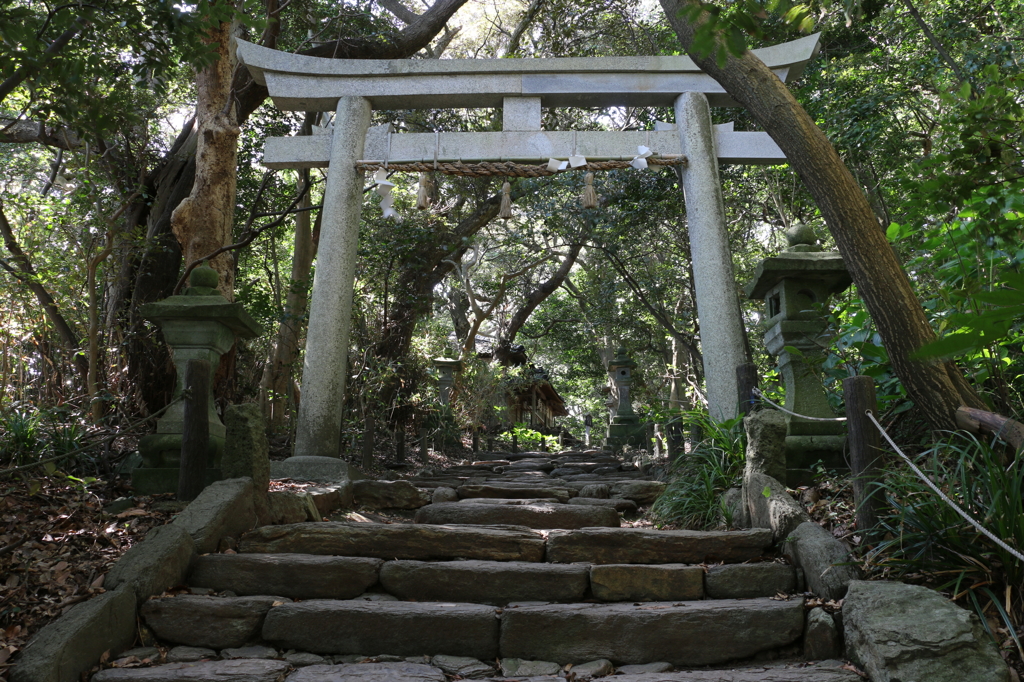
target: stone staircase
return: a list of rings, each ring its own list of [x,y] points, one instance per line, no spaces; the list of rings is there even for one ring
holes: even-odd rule
[[[429,493],[433,502],[418,509],[412,523],[313,522],[259,527],[240,538],[236,550],[197,557],[185,593],[151,599],[140,607],[141,620],[169,652],[163,660],[155,647],[123,653],[120,665],[94,674],[94,682],[203,680],[289,682],[496,680],[581,680],[613,674],[621,682],[851,682],[862,679],[836,661],[804,661],[807,616],[797,569],[768,556],[773,539],[769,530],[699,532],[620,527],[622,518],[651,503],[663,487],[632,466],[605,454],[592,452],[483,454],[477,462],[406,479]],[[158,665],[128,667],[147,657]]]

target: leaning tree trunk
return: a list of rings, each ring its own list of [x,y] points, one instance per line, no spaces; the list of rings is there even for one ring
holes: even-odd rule
[[[697,0],[660,0],[669,20],[683,47],[702,70],[719,82],[733,99],[742,104],[777,143],[816,201],[862,298],[879,331],[893,367],[911,398],[934,428],[956,429],[955,414],[958,406],[984,407],[984,403],[952,362],[912,359],[914,352],[937,338],[865,195],[823,132],[818,127],[779,78],[748,50],[738,57],[730,54],[721,67],[714,56],[703,56],[692,51],[694,36],[705,15],[693,23],[683,12]]]
[[[313,259],[316,253],[316,245],[312,237],[313,232],[310,228],[309,192],[302,197],[299,208],[307,209],[295,214],[295,239],[291,272],[283,313],[272,354],[265,370],[261,385],[264,402],[264,413],[273,429],[280,430],[285,426],[285,418],[289,410],[296,407],[293,374],[300,350],[299,342],[307,307],[310,273]],[[300,190],[309,183],[309,170],[300,172]],[[317,232],[322,213],[317,215]]]
[[[237,176],[237,140],[240,132],[236,105],[231,96],[231,88],[235,65],[231,42],[232,23],[226,21],[213,29],[204,41],[216,47],[217,59],[197,74],[197,118],[198,134],[195,177],[191,193],[174,211],[171,218],[171,228],[181,246],[186,265],[202,258],[230,243],[233,226]],[[208,263],[221,276],[218,289],[229,301],[233,299],[234,269],[233,256],[223,252]]]

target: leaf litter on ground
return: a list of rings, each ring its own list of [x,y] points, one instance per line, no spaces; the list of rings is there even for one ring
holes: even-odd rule
[[[117,480],[106,483],[98,481],[86,486],[58,472],[44,476],[37,473],[22,480],[4,480],[0,488],[0,679],[6,679],[18,653],[39,630],[74,606],[104,592],[103,580],[113,563],[152,528],[169,522],[173,515],[172,506],[166,504],[170,496],[132,497],[127,484]],[[111,509],[115,514],[104,510],[116,501]]]

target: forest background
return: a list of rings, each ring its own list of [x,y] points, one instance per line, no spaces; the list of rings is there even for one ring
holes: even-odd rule
[[[432,5],[385,0],[345,3],[308,0],[182,4],[120,0],[62,4],[0,0],[0,230],[4,240],[0,276],[0,465],[17,468],[90,445],[69,464],[78,478],[108,476],[132,450],[139,431],[125,429],[168,404],[174,371],[157,329],[138,314],[141,305],[173,294],[187,265],[232,244],[213,261],[227,298],[243,303],[267,333],[232,350],[218,371],[217,397],[223,403],[260,401],[281,451],[287,450],[297,403],[309,290],[314,276],[322,171],[268,171],[260,166],[263,140],[270,135],[318,134],[330,116],[282,114],[232,60],[230,34],[286,51],[347,58],[479,58],[682,54],[681,43],[660,5],[617,0],[498,2],[439,0]],[[373,192],[365,195],[356,290],[345,429],[349,456],[363,433],[376,430],[377,462],[388,458],[396,429],[416,433],[422,424],[507,429],[498,405],[508,385],[533,378],[476,359],[478,350],[511,353],[522,343],[531,362],[547,371],[571,412],[562,425],[579,435],[584,415],[604,416],[605,363],[622,344],[638,363],[632,394],[637,410],[657,423],[702,410],[700,346],[682,191],[671,169],[597,174],[598,207],[582,208],[583,176],[574,174],[512,182],[513,218],[500,220],[501,181],[437,175],[423,188],[431,206],[416,211],[418,185],[402,176],[394,192],[401,223],[383,219]],[[822,51],[790,89],[859,183],[940,341],[931,353],[955,359],[969,384],[989,409],[1020,418],[1024,385],[1024,304],[1022,44],[1024,15],[1017,1],[867,0],[859,4],[723,3],[713,16],[732,21],[752,47],[785,42],[809,30],[822,30]],[[746,283],[760,260],[785,246],[783,232],[798,221],[814,226],[826,249],[835,246],[822,214],[796,172],[783,167],[723,166],[721,174],[737,281]],[[856,373],[876,378],[884,420],[913,451],[935,444],[927,409],[911,398],[856,287],[825,309],[831,331],[822,373],[835,408],[841,408],[840,381]],[[412,132],[498,130],[500,110],[374,111],[374,121]],[[544,128],[570,130],[650,129],[656,120],[673,121],[671,109],[545,110]],[[431,358],[448,354],[466,359],[453,414],[439,420]],[[751,350],[768,397],[781,398],[779,377],[760,340],[761,303],[742,301]],[[715,108],[715,122],[759,129],[747,110]],[[987,599],[1021,615],[1020,591]]]

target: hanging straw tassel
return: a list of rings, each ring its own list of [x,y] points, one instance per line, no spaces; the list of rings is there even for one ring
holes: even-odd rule
[[[504,219],[508,219],[512,217],[512,202],[510,193],[511,187],[509,182],[505,181],[502,187],[502,193],[500,209],[498,217]]]
[[[436,186],[430,174],[422,171],[419,175],[419,187],[417,197],[416,208],[421,211],[429,209],[434,203],[434,196],[436,192]]]
[[[587,172],[585,176],[585,185],[582,196],[582,207],[585,209],[590,209],[597,208],[598,204],[598,198],[595,190],[593,186],[593,182],[594,176],[593,172]]]

